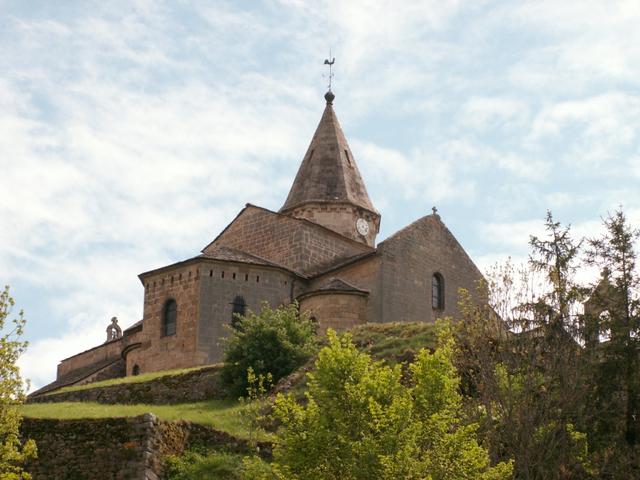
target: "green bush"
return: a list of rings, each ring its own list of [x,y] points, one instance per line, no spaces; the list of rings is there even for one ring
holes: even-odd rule
[[[208,479],[231,480],[241,480],[242,457],[241,455],[219,452],[201,453],[190,451],[180,456],[170,456],[166,458],[165,463],[167,480],[193,480]]]
[[[267,472],[253,477],[273,480],[398,479],[462,480],[466,479],[489,480],[505,480],[513,478],[511,462],[491,466],[488,452],[478,443],[476,424],[466,422],[463,416],[462,396],[459,392],[460,379],[452,361],[455,345],[450,327],[444,323],[439,326],[437,348],[433,354],[422,348],[407,369],[412,380],[406,386],[402,381],[402,365],[391,367],[382,362],[374,362],[369,355],[358,351],[348,334],[341,337],[328,330],[328,346],[320,351],[314,372],[310,374],[306,401],[302,405],[291,395],[278,395],[273,412],[282,425],[274,454],[275,462],[270,465],[245,463],[245,467],[260,467]]]
[[[259,315],[251,312],[245,317],[239,317],[239,321],[232,330],[232,334],[227,340],[224,359],[225,363],[222,372],[223,381],[230,386],[231,393],[238,396],[246,395],[247,388],[247,371],[250,367],[257,376],[271,374],[274,382],[289,374],[309,360],[316,350],[317,344],[315,333],[315,325],[305,314],[299,314],[297,303],[272,309],[264,302]]]

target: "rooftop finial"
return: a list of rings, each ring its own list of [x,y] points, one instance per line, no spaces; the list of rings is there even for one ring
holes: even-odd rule
[[[332,67],[335,62],[335,57],[332,57],[330,49],[330,53],[329,58],[332,60],[326,59],[324,61],[324,65],[329,65],[329,76],[328,91],[325,95],[325,98],[328,104],[332,104],[333,100],[335,97],[331,90],[333,74],[332,71]]]

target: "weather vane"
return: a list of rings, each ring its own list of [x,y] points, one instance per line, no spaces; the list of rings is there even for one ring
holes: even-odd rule
[[[331,60],[327,59],[324,60],[324,65],[328,65],[329,67],[329,81],[328,88],[330,92],[331,90],[332,78],[333,78],[332,67],[335,62],[335,57],[331,57],[331,49],[329,57],[331,58]]]

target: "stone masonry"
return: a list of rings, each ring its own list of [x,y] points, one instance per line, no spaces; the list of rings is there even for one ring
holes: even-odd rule
[[[38,393],[48,392],[64,386],[85,382],[104,374],[118,375],[115,361],[123,361],[125,375],[216,363],[223,359],[224,338],[228,335],[234,312],[258,311],[263,301],[274,307],[295,301],[318,322],[321,333],[330,327],[339,330],[367,322],[417,321],[432,322],[439,317],[457,315],[457,291],[462,287],[472,292],[482,274],[434,210],[376,245],[381,217],[370,199],[355,159],[333,109],[335,95],[328,91],[324,111],[285,202],[277,213],[248,203],[227,227],[195,257],[139,274],[144,290],[144,318],[124,331],[122,337],[64,360],[59,364],[57,380]]]

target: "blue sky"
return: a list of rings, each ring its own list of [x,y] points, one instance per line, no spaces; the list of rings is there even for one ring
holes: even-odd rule
[[[164,2],[138,1],[0,1],[0,267],[0,283],[8,283],[28,319],[29,351],[22,360],[24,373],[38,386],[53,379],[58,360],[101,342],[110,316],[117,315],[125,327],[141,318],[143,292],[136,274],[195,255],[249,202],[273,209],[280,208],[322,112],[327,80],[323,61],[332,47],[335,58],[334,105],[373,201],[382,214],[381,240],[437,206],[445,222],[481,268],[507,257],[526,258],[528,234],[539,232],[547,208],[581,235],[596,235],[600,217],[622,204],[635,225],[640,225],[640,9],[639,1],[366,1]]]

